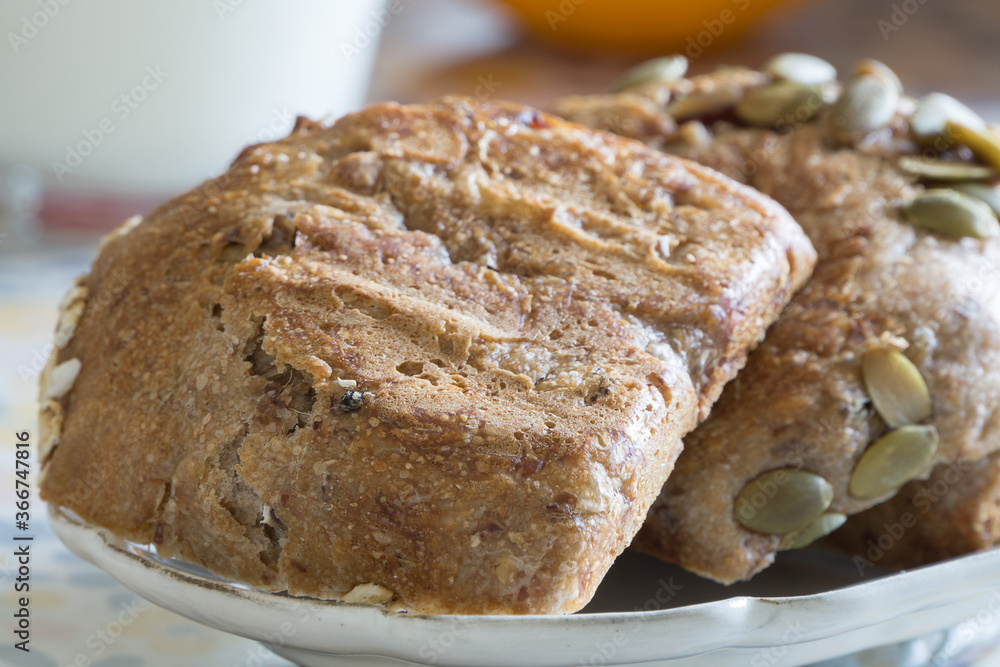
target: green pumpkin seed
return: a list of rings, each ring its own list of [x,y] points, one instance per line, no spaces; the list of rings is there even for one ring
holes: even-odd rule
[[[889,348],[874,348],[866,351],[862,359],[862,373],[867,392],[880,416],[892,428],[920,422],[928,418],[931,413],[931,403],[928,388],[919,370],[906,356],[897,350]]]
[[[735,106],[741,100],[741,92],[735,89],[727,87],[710,91],[693,93],[670,102],[664,109],[665,113],[677,120],[684,120],[719,113]]]
[[[893,85],[899,95],[902,95],[904,91],[903,86],[899,78],[894,71],[883,63],[873,59],[865,59],[856,63],[854,71],[855,76],[873,76],[880,77]]]
[[[789,550],[802,548],[831,533],[845,523],[847,516],[840,513],[825,513],[800,530],[788,534],[783,537],[779,545],[779,550]]]
[[[892,431],[868,447],[856,464],[849,483],[849,492],[854,498],[865,499],[876,498],[893,492],[925,470],[933,457],[938,445],[939,439],[936,428],[932,426],[909,425]]]
[[[832,134],[838,142],[849,144],[858,142],[871,132],[886,126],[893,118],[899,102],[899,93],[893,83],[882,76],[866,74],[855,78],[846,88],[840,98],[833,106],[830,117]]]
[[[995,169],[982,165],[965,162],[952,162],[923,157],[905,156],[899,159],[899,166],[901,170],[925,180],[950,181],[972,181],[989,179],[997,177],[998,173]]]
[[[833,65],[815,56],[798,53],[783,53],[772,58],[765,66],[763,70],[779,80],[810,86],[836,81],[837,72]]]
[[[982,201],[951,189],[942,188],[926,190],[915,197],[905,208],[905,214],[908,220],[915,225],[946,235],[979,238],[993,237],[999,232],[997,217],[989,206]]]
[[[926,143],[938,137],[946,135],[948,121],[954,122],[970,128],[980,129],[985,127],[985,121],[977,114],[967,106],[956,99],[943,93],[932,93],[919,101],[909,119],[911,133],[919,140]]]
[[[833,488],[823,477],[806,471],[791,468],[769,471],[759,476],[745,487],[737,497],[734,508],[737,520],[746,528],[760,533],[782,535],[802,529],[822,514],[829,506],[833,498]]]
[[[949,186],[955,190],[983,201],[992,209],[995,215],[1000,216],[1000,190],[993,186],[982,183],[954,183]]]
[[[948,121],[946,125],[948,133],[960,143],[968,147],[978,157],[995,168],[1000,169],[1000,133],[990,127],[985,126],[978,128],[953,121]]]
[[[749,89],[736,107],[735,112],[738,118],[747,124],[763,127],[774,127],[780,120],[788,118],[800,122],[806,121],[824,106],[822,92],[818,87],[783,81],[768,85]]]
[[[612,92],[621,92],[652,81],[661,81],[665,82],[677,80],[683,78],[688,68],[688,59],[681,55],[674,55],[654,59],[644,62],[628,71],[612,88]]]

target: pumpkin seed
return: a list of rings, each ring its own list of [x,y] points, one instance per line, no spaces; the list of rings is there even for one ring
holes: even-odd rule
[[[670,102],[664,109],[665,113],[677,120],[684,120],[723,112],[734,106],[741,100],[741,91],[727,86],[709,91],[693,93]]]
[[[840,98],[834,105],[831,112],[831,128],[833,136],[838,142],[850,144],[860,140],[869,133],[885,126],[893,119],[899,100],[899,92],[891,81],[882,76],[866,74],[854,79],[846,88]]]
[[[916,138],[925,142],[947,134],[947,121],[959,123],[967,127],[981,129],[986,125],[983,119],[970,108],[956,99],[943,93],[931,93],[918,102],[914,111],[909,118],[910,130]]]
[[[931,413],[931,403],[928,388],[919,370],[906,356],[897,350],[889,348],[873,348],[866,351],[862,358],[862,374],[867,392],[880,416],[892,428],[920,422],[929,417]]]
[[[899,159],[899,166],[901,170],[925,180],[952,181],[972,181],[989,179],[997,177],[998,173],[995,169],[981,165],[965,162],[950,162],[926,157],[904,156]]]
[[[802,529],[822,514],[829,506],[833,498],[833,488],[823,477],[806,471],[788,468],[765,472],[747,485],[737,497],[735,504],[736,519],[746,528],[760,533],[782,535]]]
[[[812,55],[797,53],[783,53],[772,58],[762,69],[776,78],[775,79],[806,85],[815,85],[835,81],[837,74],[835,67],[822,59]]]
[[[931,460],[937,448],[939,440],[936,428],[932,426],[909,425],[892,431],[868,447],[856,464],[849,483],[849,493],[857,499],[872,499],[892,492],[921,473]]]
[[[858,62],[855,66],[854,72],[856,76],[874,76],[882,78],[893,85],[899,95],[902,95],[904,91],[903,86],[899,78],[894,71],[882,62],[872,59],[865,59]]]
[[[747,124],[764,127],[772,127],[785,118],[791,117],[795,120],[803,122],[814,115],[824,104],[821,92],[817,87],[784,81],[781,81],[770,85],[749,89],[734,110],[738,118]]]
[[[960,143],[968,147],[978,157],[995,168],[1000,169],[1000,133],[984,125],[980,128],[949,120],[946,124],[947,132]]]
[[[946,235],[985,238],[995,236],[999,232],[997,218],[992,209],[983,201],[951,189],[942,188],[926,190],[915,197],[906,207],[905,214],[908,220],[915,225]]]
[[[657,81],[669,82],[683,78],[688,68],[688,59],[681,55],[673,55],[646,61],[628,71],[610,90],[616,93],[650,82]]]
[[[1000,192],[996,187],[982,183],[956,183],[949,185],[952,189],[981,200],[987,204],[993,211],[995,215],[1000,216]]]
[[[840,513],[825,513],[800,530],[788,534],[783,537],[779,545],[779,550],[789,550],[802,548],[831,533],[845,523],[847,516]]]

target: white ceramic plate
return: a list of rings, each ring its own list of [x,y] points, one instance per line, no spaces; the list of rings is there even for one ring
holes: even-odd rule
[[[49,512],[54,531],[74,553],[111,574],[119,582],[154,603],[212,627],[257,640],[289,660],[308,667],[339,665],[397,666],[410,664],[461,667],[563,667],[593,665],[790,667],[831,660],[830,665],[951,665],[996,636],[1000,627],[1000,550],[976,554],[902,573],[860,575],[850,560],[813,552],[782,553],[777,564],[746,584],[722,587],[645,556],[627,553],[618,560],[586,611],[568,616],[431,616],[391,612],[377,607],[336,603],[259,592],[221,580],[189,564],[160,558],[143,546],[133,545],[53,507]]]

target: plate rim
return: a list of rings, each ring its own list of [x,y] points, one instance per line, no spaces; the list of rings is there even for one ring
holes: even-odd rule
[[[316,617],[318,624],[335,621],[338,615],[350,614],[346,620],[378,633],[382,627],[415,635],[446,632],[458,623],[477,632],[494,633],[501,627],[511,632],[543,633],[558,629],[567,631],[561,637],[569,642],[585,637],[596,642],[595,629],[615,633],[632,626],[636,636],[643,625],[648,632],[666,624],[695,628],[724,623],[731,632],[721,633],[686,650],[652,659],[695,657],[723,649],[759,651],[778,645],[789,647],[830,640],[874,625],[860,601],[895,589],[904,591],[904,604],[894,605],[892,616],[878,615],[877,623],[887,623],[912,614],[944,607],[993,592],[1000,600],[1000,550],[982,552],[814,594],[783,597],[739,596],[667,609],[556,615],[437,615],[392,611],[380,606],[324,600],[261,591],[174,568],[159,559],[150,558],[143,545],[132,544],[105,529],[70,516],[62,508],[48,504],[48,514],[55,534],[77,555],[110,574],[118,582],[139,595],[198,622],[257,641],[267,636],[259,622],[236,623],[177,608],[177,604],[165,604],[161,585],[181,583],[225,607],[243,605],[251,618],[272,613],[287,614],[294,608],[304,609]],[[792,642],[775,642],[774,625],[784,626],[788,616],[797,614],[808,620],[825,606],[844,606],[855,609],[852,620],[805,631]],[[358,652],[333,653],[320,634],[308,632],[281,647],[337,655],[362,654]],[[913,596],[913,580],[938,579],[937,589],[948,589],[930,598]],[[968,565],[980,573],[971,580],[991,580],[992,587],[971,582],[954,586],[952,572]],[[386,651],[376,654],[367,653],[416,662],[413,651]],[[135,585],[136,568],[155,574],[148,585]],[[637,664],[625,649],[618,656],[626,662],[607,660],[608,665]],[[879,645],[850,646],[845,654]],[[583,661],[564,664],[587,664]]]

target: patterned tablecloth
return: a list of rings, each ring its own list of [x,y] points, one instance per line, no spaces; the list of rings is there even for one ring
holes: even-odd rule
[[[274,667],[290,665],[255,642],[207,628],[143,600],[113,580],[109,575],[77,558],[67,550],[49,528],[44,508],[35,491],[36,462],[33,451],[30,461],[32,491],[29,530],[15,530],[15,433],[27,430],[37,435],[35,398],[38,372],[43,366],[51,345],[57,304],[74,277],[84,271],[94,251],[92,244],[48,246],[46,252],[9,250],[0,245],[0,619],[0,664],[21,667]],[[34,536],[30,549],[30,653],[13,648],[9,628],[21,594],[14,592],[19,565],[14,557],[13,534]]]

